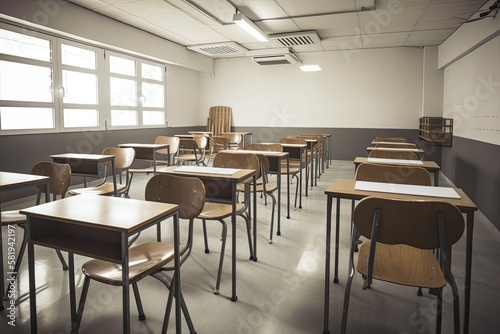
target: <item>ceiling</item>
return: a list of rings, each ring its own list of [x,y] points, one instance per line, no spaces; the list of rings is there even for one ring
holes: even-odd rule
[[[414,47],[435,46],[440,44],[466,21],[479,16],[478,11],[489,1],[481,0],[66,0],[119,21],[146,31],[214,58],[246,55],[286,47],[295,53],[320,51],[396,47]],[[268,42],[261,43],[231,21],[237,11],[251,20],[265,33],[270,37]],[[284,39],[275,37],[285,33]],[[299,36],[288,36],[295,33]]]

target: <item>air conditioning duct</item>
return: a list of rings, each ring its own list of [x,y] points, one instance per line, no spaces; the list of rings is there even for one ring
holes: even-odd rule
[[[294,54],[292,53],[288,53],[286,54],[271,55],[263,56],[257,56],[253,57],[253,61],[258,64],[261,65],[278,65],[291,64],[295,64],[300,62],[299,58]]]

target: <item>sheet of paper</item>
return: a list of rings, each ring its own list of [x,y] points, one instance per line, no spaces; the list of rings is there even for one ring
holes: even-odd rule
[[[412,160],[398,159],[378,158],[372,158],[368,157],[366,162],[377,163],[397,164],[416,165],[423,165],[423,162],[420,160]]]
[[[200,173],[217,174],[230,175],[234,174],[240,170],[241,169],[225,168],[212,167],[192,166],[181,166],[177,168],[176,167],[175,171],[184,172]]]
[[[354,189],[357,190],[378,192],[393,193],[410,195],[425,196],[433,197],[452,198],[459,199],[460,197],[456,191],[452,188],[448,187],[420,186],[421,185],[411,185],[388,183],[375,182],[363,181],[356,181]]]

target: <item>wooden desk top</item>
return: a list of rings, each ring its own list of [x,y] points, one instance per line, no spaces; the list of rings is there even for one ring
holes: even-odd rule
[[[279,144],[283,147],[294,148],[303,148],[307,147],[307,144],[299,144],[285,143],[281,143]]]
[[[70,224],[128,233],[130,234],[144,226],[154,221],[163,216],[173,213],[178,207],[178,205],[117,197],[100,196],[84,195],[73,196],[21,210],[21,213],[40,218],[48,218]]]
[[[443,201],[455,205],[462,211],[477,211],[477,207],[467,195],[459,188],[454,188],[456,192],[460,195],[461,199],[431,197],[427,196],[405,195],[401,194],[354,190],[356,180],[335,180],[325,191],[326,196],[348,199],[360,200],[369,196],[386,197],[400,199],[423,200],[432,200]],[[429,186],[431,188],[435,187]]]
[[[386,151],[395,151],[397,152],[406,151],[420,153],[424,153],[424,151],[423,149],[415,148],[395,148],[377,147],[367,147],[367,151],[379,150]]]
[[[383,160],[389,161],[394,159],[377,159],[377,161],[375,162],[371,162],[367,160],[370,158],[364,157],[356,157],[354,161],[355,166],[356,166],[362,163],[366,163],[368,162],[376,164],[384,164],[402,166],[409,166],[422,167],[430,171],[438,171],[441,169],[439,165],[435,162],[434,161],[422,160],[424,161],[418,160],[423,164],[408,164],[400,163],[384,162]]]
[[[33,185],[42,183],[47,182],[50,178],[47,176],[43,176],[28,174],[8,172],[4,172],[0,171],[0,190],[1,190],[23,186]]]
[[[250,150],[223,150],[219,152],[221,152],[235,154],[251,153],[252,154],[259,154],[267,156],[285,157],[290,154],[288,152],[276,151],[270,151]]]
[[[69,153],[65,153],[61,154],[57,154],[48,156],[53,159],[57,159],[76,160],[99,161],[104,161],[114,159],[115,155],[90,154],[70,153]]]
[[[185,171],[177,170],[180,166],[172,166],[163,168],[157,173],[164,174],[169,174],[185,176],[190,177],[210,178],[217,179],[222,179],[230,181],[236,181],[238,182],[247,179],[255,174],[255,170],[251,169],[240,169],[235,173],[230,174],[216,173],[211,173],[210,169],[219,167],[202,167],[194,168],[198,171]],[[221,170],[228,169],[226,168],[220,168]]]
[[[396,145],[407,145],[412,144],[414,143],[406,142],[399,142],[381,141],[372,141],[372,145],[385,144],[398,146]]]
[[[162,149],[167,148],[171,145],[167,144],[151,144],[131,143],[127,143],[125,144],[119,144],[118,147],[129,148],[149,148],[154,150],[155,149]]]

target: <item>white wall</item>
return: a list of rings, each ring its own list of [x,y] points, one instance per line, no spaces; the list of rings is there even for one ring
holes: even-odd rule
[[[175,66],[167,66],[167,74],[166,78],[167,90],[167,119],[169,127],[175,127],[192,126],[198,124],[199,117],[198,98],[200,94],[199,83],[200,74],[198,72]]]
[[[422,116],[435,117],[442,117],[443,107],[443,94],[444,70],[438,68],[438,47],[424,47],[424,66],[423,89]]]
[[[348,56],[342,52],[309,53],[299,55],[303,63],[318,64],[323,68],[321,72],[301,72],[297,65],[274,65],[260,66],[252,62],[249,58],[216,59],[215,76],[205,73],[201,74],[200,125],[206,124],[209,107],[215,105],[227,105],[233,107],[233,125],[242,126],[299,127],[389,128],[417,129],[422,110],[423,50],[416,48],[398,48],[356,51]]]

